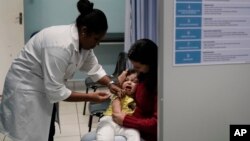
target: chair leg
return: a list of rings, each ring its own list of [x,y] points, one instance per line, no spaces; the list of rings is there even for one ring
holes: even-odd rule
[[[92,125],[93,115],[90,115],[89,118],[88,126],[89,128],[89,133],[91,131]]]
[[[83,110],[83,115],[87,114],[86,113],[87,100],[86,102],[85,100]],[[86,94],[88,94],[88,92],[89,88],[87,86],[86,90]]]
[[[84,104],[83,115],[87,114],[86,113],[86,110],[87,102],[85,100]]]

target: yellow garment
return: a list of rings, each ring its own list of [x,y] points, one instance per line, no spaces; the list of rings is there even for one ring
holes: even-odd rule
[[[121,108],[122,112],[126,113],[127,114],[131,114],[134,112],[134,108],[133,111],[130,107],[129,109],[129,104],[133,102],[134,104],[134,99],[128,96],[123,97],[120,101],[121,101]],[[112,101],[118,97],[114,95],[111,99],[112,99],[110,104],[108,108],[104,113],[105,116],[111,116],[112,114]]]

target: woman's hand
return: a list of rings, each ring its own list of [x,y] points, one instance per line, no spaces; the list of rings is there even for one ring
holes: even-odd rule
[[[90,97],[89,101],[98,102],[102,102],[106,100],[110,97],[110,94],[109,94],[105,92],[96,92],[92,93],[86,94],[90,96]]]
[[[109,88],[110,92],[116,95],[121,98],[122,97],[126,94],[125,93],[121,88],[114,84],[111,84]]]
[[[112,117],[114,121],[115,122],[120,125],[123,125],[124,117],[125,119],[126,114],[122,112],[118,112],[120,113],[114,113],[113,112]]]
[[[109,88],[111,93],[113,93],[117,95],[117,96],[121,98],[122,97],[126,95],[124,90],[121,89],[121,88],[114,84],[111,84]],[[124,71],[119,75],[117,79],[118,79],[119,83],[120,84],[121,84],[125,81],[127,73],[127,70]]]
[[[118,80],[120,84],[121,84],[125,81],[127,73],[128,70],[123,71],[118,77]]]

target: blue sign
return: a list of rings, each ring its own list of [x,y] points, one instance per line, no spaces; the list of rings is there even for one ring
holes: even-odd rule
[[[177,17],[176,20],[176,26],[177,28],[190,27],[199,27],[203,26],[201,24],[202,19],[201,21],[201,17]]]
[[[176,41],[176,45],[174,46],[176,46],[176,50],[179,50],[177,51],[182,50],[200,50],[201,48],[201,41]]]
[[[201,61],[201,52],[199,51],[187,51],[183,52],[176,52],[175,55],[176,58],[175,59],[176,62],[174,63],[179,64],[187,64],[194,63],[192,64],[196,63],[200,63]]]
[[[202,0],[176,0],[176,7],[175,28],[175,64],[196,64],[201,63],[201,40],[202,32],[201,27],[202,29],[202,17],[201,19],[202,11],[202,3],[201,5]]]
[[[201,39],[201,29],[176,29],[176,40],[184,40],[197,39]]]
[[[202,7],[201,3],[177,3],[176,6],[176,15],[179,16],[188,16],[186,15],[193,16],[201,16],[202,12]]]

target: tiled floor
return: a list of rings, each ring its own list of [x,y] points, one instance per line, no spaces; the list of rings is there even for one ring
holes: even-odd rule
[[[60,111],[61,133],[57,124],[56,125],[56,131],[55,138],[54,136],[55,141],[80,141],[80,139],[84,134],[88,133],[88,125],[89,115],[88,108],[86,108],[86,113],[84,116],[83,113],[84,102],[60,102]],[[93,132],[96,128],[98,122],[98,118],[94,116],[92,126],[92,130]]]

